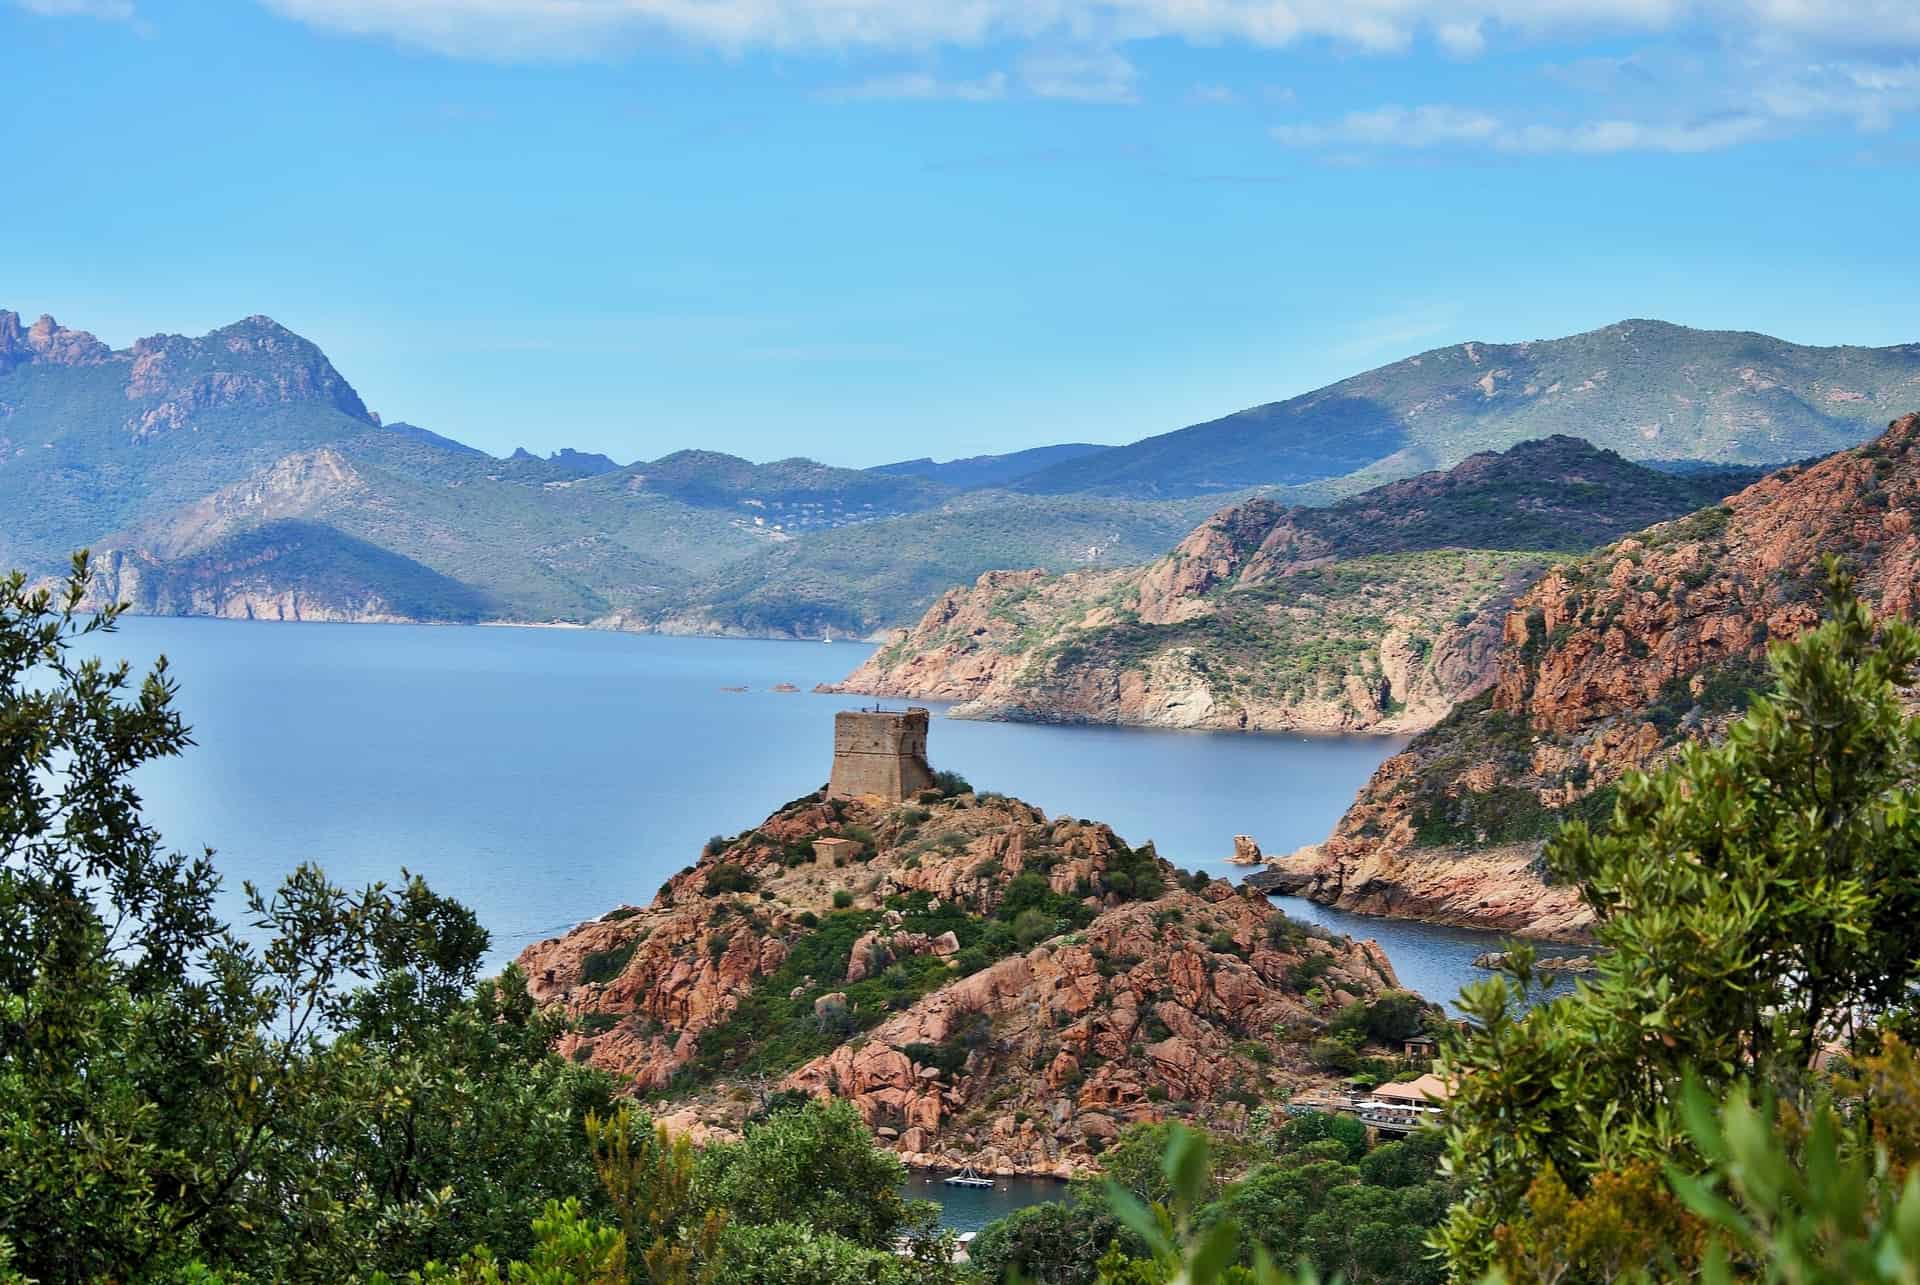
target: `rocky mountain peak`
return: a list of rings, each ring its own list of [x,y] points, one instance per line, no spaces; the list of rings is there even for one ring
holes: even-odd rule
[[[144,337],[133,344],[126,399],[141,404],[128,419],[128,428],[139,440],[194,427],[203,417],[230,407],[261,408],[299,402],[318,402],[369,425],[377,423],[359,396],[318,347],[265,315],[254,315],[198,338],[169,334]]]
[[[64,328],[49,314],[43,314],[29,327],[22,329],[20,314],[0,309],[0,376],[22,365],[33,364],[76,366],[95,364],[109,360],[113,354],[107,345],[88,332]]]

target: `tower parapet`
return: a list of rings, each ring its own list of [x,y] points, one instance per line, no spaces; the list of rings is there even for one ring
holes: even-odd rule
[[[933,774],[926,755],[930,712],[924,707],[910,707],[902,712],[870,709],[836,713],[834,754],[829,793],[834,797],[876,796],[894,802],[904,801],[933,786]]]

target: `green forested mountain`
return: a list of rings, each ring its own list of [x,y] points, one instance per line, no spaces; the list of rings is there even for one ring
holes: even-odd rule
[[[196,338],[159,334],[117,351],[85,332],[0,311],[0,563],[50,575],[79,546],[100,551],[100,588],[150,611],[343,619],[516,619],[769,634],[863,633],[912,620],[945,586],[1005,565],[1064,569],[1139,564],[1159,554],[1216,507],[1262,490],[1293,503],[1318,503],[1487,448],[1562,429],[1635,457],[1714,461],[1790,459],[1866,437],[1897,400],[1920,394],[1920,348],[1817,349],[1639,321],[1547,343],[1441,349],[1296,399],[1123,447],[1061,445],[937,464],[928,458],[859,471],[797,458],[763,464],[693,449],[631,464],[576,451],[497,458],[414,424],[383,424],[315,345],[261,315]]]
[[[1631,320],[1567,338],[1506,344],[1471,342],[1435,349],[1308,393],[1050,467],[1014,484],[1034,493],[1090,492],[1138,497],[1214,493],[1258,485],[1302,483],[1369,469],[1378,481],[1456,463],[1472,454],[1556,434],[1571,434],[1634,459],[1765,464],[1802,458],[1857,444],[1920,397],[1920,343],[1883,348],[1802,346],[1751,332],[1697,330],[1660,321]]]

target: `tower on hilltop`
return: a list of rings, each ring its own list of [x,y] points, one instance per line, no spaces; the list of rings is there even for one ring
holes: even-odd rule
[[[929,710],[912,706],[904,711],[886,711],[877,708],[838,712],[836,716],[834,754],[829,792],[834,797],[876,796],[894,802],[901,802],[934,785],[933,776],[927,757]]]

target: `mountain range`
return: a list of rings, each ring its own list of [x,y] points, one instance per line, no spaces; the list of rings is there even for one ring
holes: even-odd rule
[[[864,635],[915,619],[943,589],[997,567],[1113,568],[1151,561],[1219,506],[1254,496],[1315,503],[1564,427],[1630,457],[1675,461],[1781,461],[1855,442],[1920,392],[1920,348],[1806,348],[1766,338],[1631,322],[1559,341],[1443,348],[1294,399],[1122,447],[1071,444],[936,464],[930,457],[862,471],[795,459],[761,464],[696,449],[631,464],[573,450],[497,458],[414,424],[383,423],[316,345],[260,315],[197,337],[154,335],[117,351],[86,332],[0,311],[0,563],[51,575],[77,547],[93,547],[103,571],[100,589],[145,611],[281,618],[564,621],[634,628],[783,636]]]

